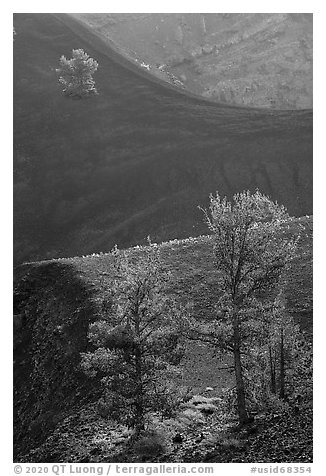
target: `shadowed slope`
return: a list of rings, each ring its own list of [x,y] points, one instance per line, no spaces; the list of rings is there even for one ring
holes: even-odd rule
[[[67,15],[51,14],[17,14],[14,18],[16,34],[14,45],[14,164],[15,178],[14,221],[16,260],[70,255],[109,250],[114,245],[127,246],[143,241],[149,233],[155,241],[203,233],[204,227],[197,205],[205,205],[209,193],[216,190],[229,195],[247,188],[260,190],[287,206],[292,214],[300,215],[311,212],[312,206],[312,115],[311,111],[275,112],[223,106],[203,100],[167,85],[128,62],[94,34]],[[72,48],[82,48],[99,62],[99,69],[95,76],[99,96],[83,101],[68,99],[62,96],[55,72],[61,54],[70,57]]]

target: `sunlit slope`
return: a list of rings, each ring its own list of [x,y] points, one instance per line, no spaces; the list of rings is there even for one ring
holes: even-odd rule
[[[144,241],[149,234],[156,241],[206,232],[197,204],[206,205],[208,194],[216,190],[229,195],[247,188],[253,190],[257,188],[287,206],[292,214],[300,215],[312,212],[312,111],[280,112],[230,107],[208,102],[169,86],[124,59],[93,33],[65,14],[15,14],[14,19],[16,34],[14,44],[14,170],[15,174],[14,217],[15,260],[74,255],[108,250],[116,243],[125,247]],[[86,100],[72,100],[62,96],[55,71],[61,54],[70,57],[72,48],[82,48],[99,62],[99,69],[95,76],[99,96]]]
[[[122,53],[155,75],[188,90],[225,103],[284,109],[298,109],[311,108],[313,96],[312,86],[313,72],[313,15],[308,13],[126,13],[78,13],[73,15],[96,31],[106,39],[113,42]]]

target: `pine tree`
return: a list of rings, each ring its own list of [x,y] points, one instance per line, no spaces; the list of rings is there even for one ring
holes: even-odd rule
[[[77,49],[72,51],[72,58],[68,60],[65,56],[61,56],[60,61],[60,67],[56,71],[59,76],[59,82],[64,86],[63,91],[65,95],[80,98],[96,94],[98,93],[95,87],[95,82],[92,75],[98,70],[98,63],[86,53],[85,53],[83,49]]]
[[[312,369],[312,364],[309,339],[300,329],[299,325],[295,323],[293,318],[286,311],[284,293],[281,291],[276,298],[272,309],[268,332],[268,344],[272,350],[275,364],[275,393],[282,401],[289,401],[301,386],[307,387],[312,384],[307,377]],[[307,373],[301,381],[298,377],[303,368],[306,368]]]
[[[174,299],[166,294],[166,286],[169,274],[163,269],[158,246],[151,245],[136,258],[127,251],[120,251],[116,248],[112,253],[113,263],[116,276],[112,289],[112,309],[105,319],[89,325],[89,338],[95,347],[95,351],[82,354],[82,367],[89,376],[101,375],[104,388],[104,396],[102,401],[111,417],[134,428],[136,439],[145,427],[146,416],[152,411],[168,414],[176,410],[179,391],[174,383],[179,373],[178,366],[183,354],[183,348],[179,337],[178,328],[187,312],[182,306],[178,305]]]
[[[207,224],[213,234],[215,266],[219,277],[219,288],[216,293],[221,295],[218,302],[216,321],[197,325],[197,332],[220,349],[233,354],[236,384],[237,408],[240,425],[248,422],[247,396],[244,372],[244,357],[251,354],[252,340],[260,338],[261,322],[266,316],[266,309],[270,306],[266,294],[272,295],[279,283],[281,277],[293,255],[296,245],[295,240],[280,235],[282,225],[289,217],[284,207],[273,202],[258,191],[253,194],[248,191],[234,195],[232,201],[220,197],[218,193],[210,196],[210,206],[209,211],[204,210]]]
[[[265,305],[265,310],[261,318],[257,323],[256,333],[251,336],[250,343],[251,353],[246,355],[244,359],[244,364],[247,381],[250,382],[251,403],[255,406],[257,410],[268,409],[278,404],[281,405],[281,401],[287,402],[292,390],[292,377],[298,362],[297,350],[303,337],[298,324],[296,324],[293,318],[286,310],[286,302],[283,289],[285,283],[282,283],[281,288],[269,309]]]

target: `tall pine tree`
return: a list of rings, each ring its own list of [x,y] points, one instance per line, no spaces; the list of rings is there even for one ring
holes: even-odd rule
[[[215,321],[207,323],[203,326],[197,324],[197,332],[220,349],[233,354],[236,384],[237,408],[240,425],[248,421],[247,395],[244,374],[244,356],[251,351],[252,336],[259,335],[260,322],[264,319],[266,308],[270,307],[267,296],[273,300],[282,275],[293,255],[296,245],[295,240],[280,234],[282,226],[289,217],[284,207],[275,203],[258,191],[253,194],[248,191],[234,195],[232,201],[220,197],[218,193],[211,195],[209,211],[204,210],[208,227],[213,234],[215,266],[219,279],[217,315]]]

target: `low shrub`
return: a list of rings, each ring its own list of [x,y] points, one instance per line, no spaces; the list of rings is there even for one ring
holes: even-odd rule
[[[133,445],[133,449],[136,454],[143,457],[152,456],[156,456],[165,452],[166,448],[165,442],[163,436],[156,432],[152,431],[144,431],[139,438]]]

